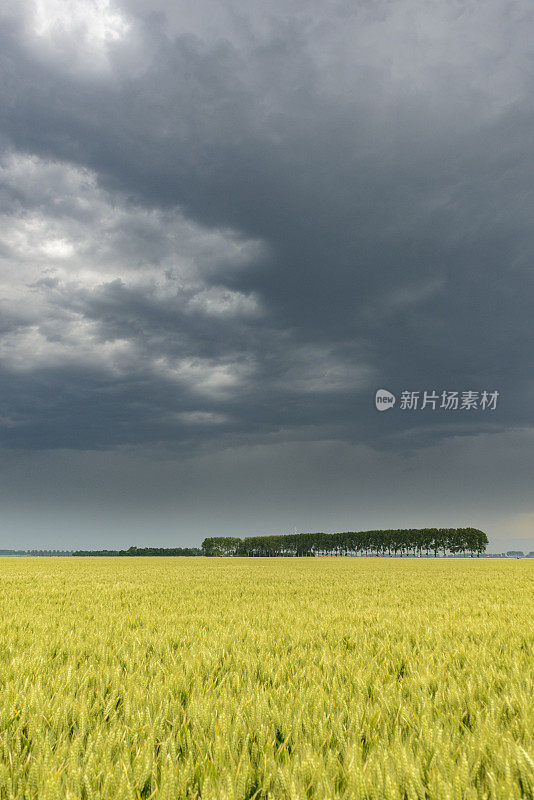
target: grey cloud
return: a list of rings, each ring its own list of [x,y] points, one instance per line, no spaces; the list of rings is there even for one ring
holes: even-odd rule
[[[466,3],[460,16],[448,2],[273,2],[170,3],[129,0],[102,9],[98,35],[91,33],[93,7],[80,0],[76,14],[55,26],[53,16],[34,19],[29,3],[11,10],[0,30],[0,64],[3,74],[0,132],[5,151],[0,207],[4,232],[0,253],[5,272],[2,333],[2,441],[9,448],[87,450],[128,446],[172,448],[178,461],[201,448],[254,447],[277,436],[282,442],[338,441],[402,455],[476,436],[493,438],[497,458],[504,434],[531,427],[533,400],[531,330],[533,236],[532,231],[532,76],[530,44],[534,13],[528,3]],[[500,390],[500,405],[493,414],[375,412],[372,392],[381,385],[398,394],[404,389]]]

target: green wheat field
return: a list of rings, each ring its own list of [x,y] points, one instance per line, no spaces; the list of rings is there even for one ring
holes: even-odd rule
[[[449,800],[534,798],[534,561],[459,559],[32,558],[1,558],[0,563],[1,624],[0,629],[0,798],[51,800],[230,799],[310,800],[314,798],[346,798],[382,800]]]

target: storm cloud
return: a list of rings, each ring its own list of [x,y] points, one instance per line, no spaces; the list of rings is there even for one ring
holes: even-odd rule
[[[534,10],[529,2],[313,2],[166,2],[87,0],[34,0],[4,11],[0,31],[1,410],[6,499],[14,511],[56,508],[72,519],[72,504],[38,487],[48,485],[46,462],[84,509],[113,506],[109,520],[133,513],[135,497],[101,486],[86,504],[78,495],[97,458],[109,486],[119,487],[121,470],[152,489],[143,504],[170,543],[174,526],[194,540],[207,526],[270,532],[285,523],[325,529],[431,524],[454,506],[453,523],[483,527],[501,505],[501,536],[532,537],[528,479],[534,477],[534,462],[518,443],[531,441],[534,392],[531,309],[533,302],[533,69],[530,49]],[[374,408],[374,391],[382,386],[398,395],[404,390],[499,391],[495,411],[393,410],[380,414]],[[283,501],[268,492],[268,474],[283,476]],[[176,481],[189,485],[187,504],[175,507]],[[206,502],[211,510],[201,525],[190,521]],[[483,453],[482,460],[465,473],[468,452]],[[248,470],[265,478],[246,491]],[[63,475],[64,460],[86,466]],[[156,488],[148,476],[166,465]],[[322,496],[329,514],[316,510]]]

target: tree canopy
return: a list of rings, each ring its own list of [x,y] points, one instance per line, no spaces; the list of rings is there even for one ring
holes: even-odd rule
[[[475,528],[433,528],[415,529],[373,530],[357,532],[281,534],[277,535],[240,538],[232,537],[216,537],[206,538],[202,545],[202,553],[207,556],[304,556],[327,555],[418,555],[472,553],[480,554],[485,551],[488,540],[484,532]]]

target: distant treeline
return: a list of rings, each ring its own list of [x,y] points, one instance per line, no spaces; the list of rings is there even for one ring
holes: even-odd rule
[[[0,549],[0,556],[54,556],[54,557],[61,556],[71,556],[73,551],[57,550],[22,550],[4,549]]]
[[[416,555],[441,555],[464,553],[479,554],[485,551],[488,539],[483,531],[473,528],[427,528],[419,529],[376,530],[327,534],[328,533],[308,533],[241,538],[219,537],[206,538],[202,544],[202,553],[206,556],[300,556],[331,555],[335,556],[362,555],[378,555],[401,556],[409,554]]]
[[[124,556],[203,556],[203,551],[199,548],[145,548],[131,547],[127,550],[92,550],[88,551],[80,550],[72,552],[72,556],[115,556],[119,557]]]

